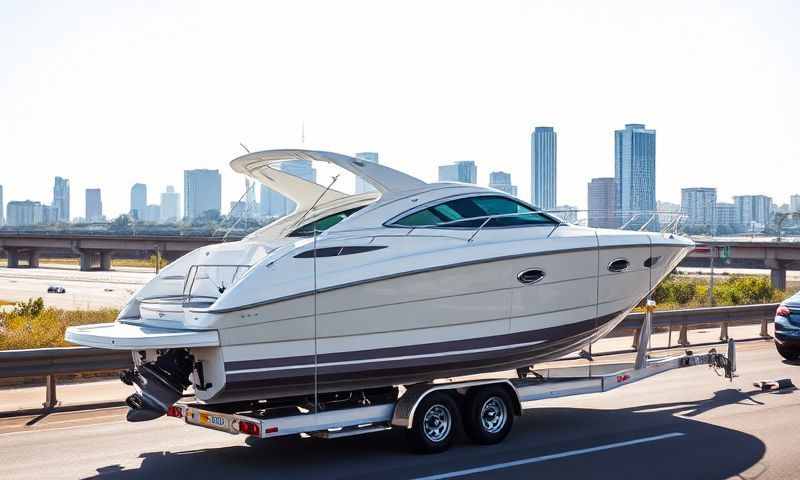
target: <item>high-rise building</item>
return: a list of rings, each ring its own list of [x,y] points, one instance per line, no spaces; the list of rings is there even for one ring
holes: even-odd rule
[[[535,127],[531,137],[531,175],[532,203],[543,209],[552,209],[556,206],[557,200],[556,182],[557,178],[557,134],[552,127]]]
[[[101,188],[89,188],[85,190],[85,218],[87,222],[100,222],[104,220],[101,196]]]
[[[703,225],[709,226],[712,231],[717,222],[715,218],[717,193],[715,188],[704,187],[700,188],[685,188],[681,189],[681,213],[686,216],[684,223],[688,225],[699,226]]]
[[[184,215],[190,220],[201,216],[205,214],[219,215],[221,212],[221,176],[218,170],[197,169],[184,171]]]
[[[514,196],[517,196],[517,187],[513,185],[512,186],[510,173],[499,171],[491,172],[489,178],[489,187],[499,190]]]
[[[722,226],[729,227],[737,224],[736,217],[736,206],[731,203],[717,202],[715,208],[715,219],[717,227]]]
[[[137,220],[144,220],[147,204],[147,188],[145,184],[137,183],[131,187],[130,215]]]
[[[174,186],[166,186],[166,192],[161,193],[160,220],[163,223],[171,223],[176,222],[182,218],[180,212],[180,194],[175,191]]]
[[[800,212],[800,194],[796,195],[792,195],[790,198],[790,211],[795,212]],[[0,186],[0,194],[2,193],[1,188]],[[0,198],[1,200],[1,195]]]
[[[281,217],[285,215],[287,211],[287,199],[283,196],[262,184],[260,190],[260,201],[259,205],[261,214],[264,217]]]
[[[474,161],[458,161],[449,165],[439,166],[439,181],[458,182],[476,184],[477,182],[477,168]]]
[[[43,205],[37,201],[25,200],[27,201],[9,201],[7,207],[8,226],[23,226],[44,224],[45,220],[45,215],[50,212],[43,212]]]
[[[230,201],[229,217],[236,218],[243,216],[247,211],[247,201]]]
[[[4,214],[5,210],[5,205],[3,199],[3,188],[1,184],[0,187],[0,226],[4,225],[5,223],[5,218]]]
[[[747,230],[762,229],[768,225],[772,218],[772,198],[764,195],[745,195],[741,196],[733,196],[736,210],[736,220],[737,224],[743,225]]]
[[[161,209],[160,205],[156,204],[151,204],[146,206],[144,214],[142,220],[146,222],[155,223],[160,223]]]
[[[633,215],[656,210],[656,130],[646,129],[644,124],[626,124],[624,130],[615,130],[615,179],[617,183],[617,209],[624,216]],[[647,216],[642,216],[642,222],[646,221]]]
[[[617,207],[616,195],[617,191],[615,179],[610,177],[604,177],[600,178],[593,178],[588,184],[588,226],[595,228],[617,228],[621,225],[620,220],[616,213]]]
[[[374,187],[362,178],[357,175],[355,182],[355,193],[357,194],[375,191]],[[361,152],[355,154],[355,157],[362,160],[374,163],[379,163],[379,154],[376,152]]]
[[[68,223],[70,220],[70,188],[68,179],[57,176],[56,175],[54,183],[52,208],[55,209],[56,215],[56,223]]]

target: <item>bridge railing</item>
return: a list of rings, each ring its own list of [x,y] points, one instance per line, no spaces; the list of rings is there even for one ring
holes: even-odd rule
[[[67,347],[65,348],[54,348],[0,351],[0,379],[27,377],[46,377],[46,400],[43,405],[45,409],[55,408],[58,404],[56,393],[56,375],[119,371],[132,367],[132,354],[128,351],[112,350],[84,347]],[[653,315],[653,331],[668,328],[670,335],[669,346],[672,346],[671,337],[673,330],[679,332],[674,346],[690,346],[689,331],[693,328],[709,325],[719,327],[720,331],[719,339],[722,343],[728,340],[728,327],[732,325],[760,325],[759,337],[768,338],[768,323],[774,320],[774,314],[778,304],[752,305],[657,311]],[[644,318],[644,313],[630,313],[610,335],[618,335],[635,330],[631,352],[635,350],[637,337]]]

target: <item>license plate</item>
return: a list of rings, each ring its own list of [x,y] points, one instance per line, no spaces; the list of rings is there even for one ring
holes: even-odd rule
[[[228,423],[225,417],[204,412],[192,411],[187,417],[187,419],[196,424],[212,428],[221,429],[227,429]]]

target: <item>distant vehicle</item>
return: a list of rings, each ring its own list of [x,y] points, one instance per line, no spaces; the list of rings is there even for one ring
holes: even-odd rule
[[[66,293],[66,289],[62,286],[49,286],[47,290],[47,293],[53,293],[62,294]]]
[[[787,360],[797,360],[800,356],[800,291],[793,296],[781,303],[777,309],[774,321],[775,325],[775,342],[778,353]]]

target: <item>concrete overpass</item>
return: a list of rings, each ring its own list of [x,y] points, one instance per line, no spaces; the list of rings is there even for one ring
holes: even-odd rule
[[[94,269],[107,270],[111,269],[111,260],[115,252],[158,253],[168,259],[173,259],[202,246],[223,242],[221,237],[198,236],[124,235],[109,233],[100,234],[52,233],[22,233],[0,232],[0,250],[4,251],[10,268],[17,268],[21,266],[20,260],[26,262],[28,267],[38,267],[40,258],[43,253],[80,255],[80,270],[90,270]],[[239,239],[228,237],[227,241]]]
[[[695,237],[698,246],[680,265],[686,267],[709,267],[713,259],[714,266],[718,268],[770,269],[771,273],[771,281],[773,286],[782,290],[786,290],[786,270],[800,270],[800,238],[784,238],[780,240],[768,237]]]

